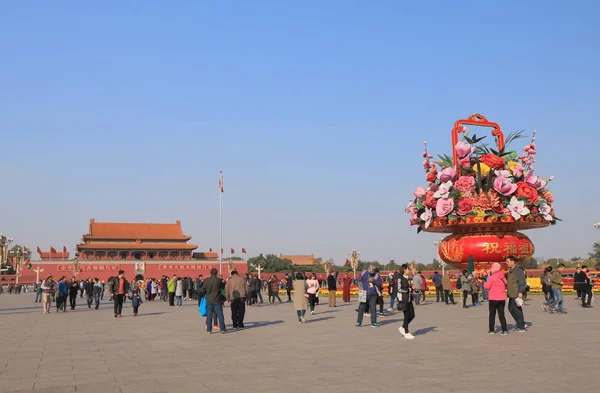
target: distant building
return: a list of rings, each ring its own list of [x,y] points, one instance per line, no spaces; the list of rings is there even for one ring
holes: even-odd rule
[[[214,252],[195,252],[192,254],[192,258],[196,260],[211,260],[215,261],[220,259],[218,253]]]
[[[91,218],[89,225],[89,231],[82,239],[83,243],[77,245],[81,260],[149,260],[153,259],[168,260],[191,260],[193,251],[199,246],[186,243],[192,238],[183,234],[180,220],[174,224],[97,222]]]
[[[280,254],[280,259],[287,259],[291,261],[293,265],[300,266],[305,266],[314,265],[315,261],[315,257],[314,254],[306,255],[288,255]]]
[[[69,252],[58,252],[55,250],[51,249],[51,250],[47,252],[43,251],[39,252],[40,260],[45,261],[55,261],[68,260],[69,258]]]

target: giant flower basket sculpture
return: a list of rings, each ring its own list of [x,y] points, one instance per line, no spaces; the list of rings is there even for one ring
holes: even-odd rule
[[[546,186],[553,178],[543,179],[534,174],[534,164],[536,160],[536,139],[534,130],[530,143],[526,145],[520,155],[515,151],[509,150],[508,146],[517,139],[524,138],[522,131],[513,133],[506,138],[497,123],[489,122],[484,116],[477,114],[465,119],[456,121],[452,130],[453,156],[439,155],[440,160],[434,163],[424,141],[423,165],[428,183],[427,187],[418,187],[405,211],[411,215],[410,224],[418,226],[417,232],[451,233],[439,244],[439,256],[447,263],[461,269],[466,268],[469,256],[474,257],[476,270],[487,269],[492,262],[503,263],[508,255],[516,256],[523,262],[531,258],[534,253],[534,246],[528,237],[517,231],[547,227],[557,222],[553,206],[554,198]],[[465,125],[488,127],[492,129],[492,135],[495,140],[496,150],[485,143],[487,136],[477,137]]]

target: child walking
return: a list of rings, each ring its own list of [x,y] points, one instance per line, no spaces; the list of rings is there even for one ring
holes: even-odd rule
[[[133,312],[134,317],[138,315],[139,306],[143,303],[143,301],[139,293],[139,290],[135,289],[134,291],[133,289],[131,300],[132,300]]]

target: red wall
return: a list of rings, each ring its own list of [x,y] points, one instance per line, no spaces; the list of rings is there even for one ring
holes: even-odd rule
[[[90,277],[98,277],[101,281],[118,275],[118,270],[124,270],[126,278],[133,279],[136,275],[134,270],[136,262],[145,262],[145,271],[142,275],[146,278],[159,278],[163,275],[171,276],[175,274],[182,277],[190,276],[194,278],[201,274],[205,276],[209,276],[211,268],[219,268],[219,261],[198,261],[194,260],[186,261],[149,261],[80,261],[81,270],[77,275],[77,279],[86,279]],[[32,261],[32,270],[23,269],[19,282],[24,284],[35,282],[36,274],[33,270],[39,268],[44,270],[40,274],[40,280],[52,274],[55,280],[62,276],[73,277],[72,263],[68,261]],[[247,272],[247,261],[234,261],[231,267],[243,275]],[[1,282],[5,285],[15,282],[13,276],[4,276],[5,280]],[[229,278],[227,262],[223,261],[224,278]]]

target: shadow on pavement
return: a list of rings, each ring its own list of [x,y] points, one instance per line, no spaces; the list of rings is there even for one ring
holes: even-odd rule
[[[429,328],[425,328],[419,329],[411,334],[413,334],[415,336],[425,335],[429,333],[434,332],[436,331],[437,327],[427,327]]]

